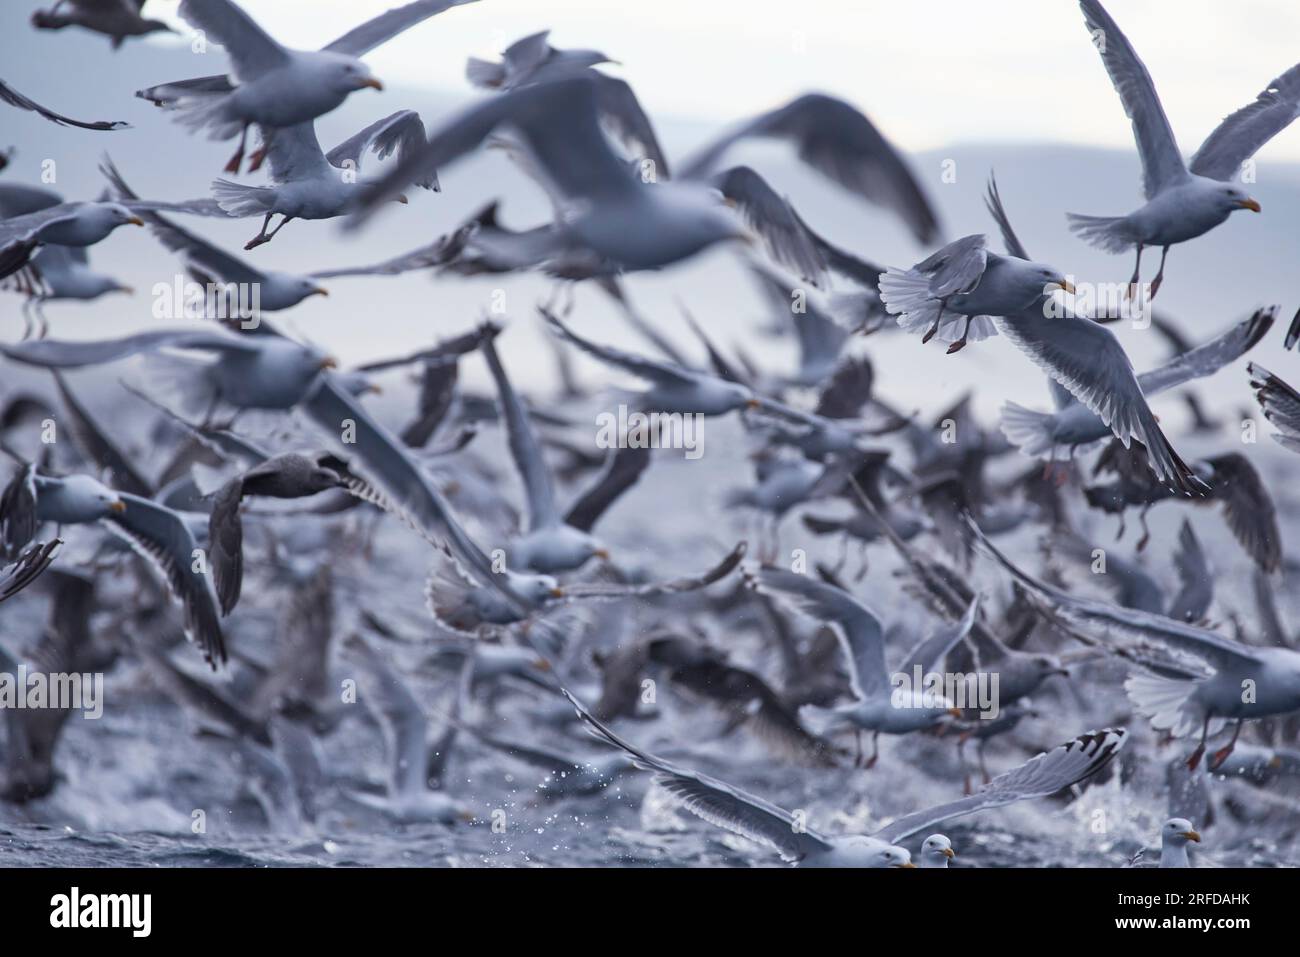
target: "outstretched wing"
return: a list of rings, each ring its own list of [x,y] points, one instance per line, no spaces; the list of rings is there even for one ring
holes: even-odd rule
[[[1270,140],[1300,116],[1300,63],[1270,82],[1254,101],[1225,118],[1207,138],[1192,158],[1190,168],[1193,173],[1223,181],[1231,180],[1245,162]]]
[[[1086,733],[1052,750],[1038,755],[1021,765],[996,777],[980,792],[969,797],[912,813],[893,822],[872,836],[885,841],[895,843],[945,821],[991,807],[1000,807],[1023,800],[1050,796],[1087,778],[1106,765],[1125,744],[1129,733],[1124,728],[1109,728]]]
[[[747,544],[742,541],[716,565],[701,574],[642,584],[627,584],[612,582],[578,582],[561,586],[562,597],[570,600],[592,599],[615,600],[627,598],[647,598],[669,594],[677,594],[699,590],[722,580],[738,567],[747,549]]]
[[[120,496],[127,506],[124,512],[112,514],[104,523],[150,562],[164,579],[173,595],[183,605],[186,637],[198,647],[214,670],[227,661],[227,655],[219,620],[218,606],[210,584],[198,560],[201,551],[194,537],[180,515],[145,498],[124,493]]]
[[[412,110],[399,110],[371,124],[329,151],[325,159],[336,168],[358,170],[367,151],[372,151],[381,161],[396,152],[399,161],[425,144],[425,129],[418,113]],[[414,182],[421,188],[435,190],[439,189],[436,170],[430,170]]]
[[[10,105],[23,110],[34,112],[59,125],[67,125],[89,130],[106,131],[129,128],[130,124],[123,121],[80,121],[56,112],[40,104],[20,93],[4,81],[0,79],[0,99]]]
[[[680,767],[630,744],[601,723],[567,690],[561,689],[592,734],[626,753],[639,768],[655,772],[655,781],[689,811],[709,823],[776,850],[787,860],[795,860],[808,854],[828,851],[831,847],[827,840],[798,821],[793,814],[764,800],[709,776]]]
[[[223,47],[230,58],[233,68],[232,73],[239,82],[246,83],[287,64],[290,60],[290,53],[265,32],[253,19],[231,0],[182,0],[178,10],[179,15]]]
[[[477,0],[415,0],[402,6],[391,9],[355,27],[323,48],[327,51],[360,57],[417,24],[452,7],[474,2]]]
[[[1164,189],[1185,179],[1188,175],[1171,128],[1148,72],[1127,39],[1098,0],[1079,0],[1085,22],[1132,125],[1144,173],[1144,189],[1147,199],[1152,198]]]

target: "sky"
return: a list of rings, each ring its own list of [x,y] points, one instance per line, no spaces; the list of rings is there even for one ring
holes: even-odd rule
[[[838,93],[861,107],[900,145],[917,150],[974,140],[1071,142],[1114,147],[1132,145],[1131,132],[1075,4],[1069,0],[801,0],[661,0],[646,4],[592,0],[483,0],[443,14],[368,55],[378,76],[448,90],[462,89],[465,56],[489,57],[517,38],[550,27],[555,45],[601,49],[617,61],[651,114],[716,122],[749,115],[811,88]],[[1223,116],[1250,101],[1272,78],[1297,61],[1300,5],[1291,0],[1112,0],[1106,6],[1147,64],[1184,150],[1189,155]],[[242,4],[277,40],[306,48],[322,45],[367,17],[395,5],[392,0],[247,0]],[[1263,154],[1271,160],[1300,160],[1300,125],[1279,137]],[[170,15],[173,3],[149,0],[152,15]]]

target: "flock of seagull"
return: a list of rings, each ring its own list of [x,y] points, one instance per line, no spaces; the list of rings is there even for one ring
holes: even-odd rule
[[[816,93],[738,123],[689,158],[668,160],[630,84],[600,68],[614,62],[601,51],[554,48],[546,31],[518,40],[496,62],[470,58],[465,75],[483,96],[434,125],[401,108],[325,151],[313,124],[361,91],[383,91],[363,57],[393,37],[473,0],[418,0],[382,13],[316,51],[283,46],[232,0],[180,0],[179,18],[225,51],[228,73],[160,83],[137,92],[191,133],[238,144],[204,198],[142,198],[106,155],[104,199],[71,201],[45,187],[0,179],[0,280],[24,301],[25,328],[0,345],[0,367],[48,370],[50,389],[40,394],[0,385],[0,450],[13,462],[0,501],[0,613],[46,601],[50,620],[21,648],[19,628],[0,632],[0,668],[75,674],[140,669],[256,786],[268,822],[313,822],[331,794],[392,822],[487,826],[484,813],[457,796],[452,769],[466,748],[542,772],[546,800],[590,801],[631,788],[636,768],[686,812],[804,866],[948,867],[958,853],[937,827],[958,817],[1037,798],[1083,806],[1094,789],[1130,789],[1140,762],[1166,767],[1160,866],[1189,866],[1187,846],[1218,818],[1295,819],[1294,779],[1300,776],[1300,652],[1281,622],[1271,588],[1287,568],[1273,499],[1250,456],[1230,448],[1205,460],[1181,456],[1148,401],[1176,389],[1211,433],[1190,386],[1236,362],[1270,334],[1278,309],[1264,307],[1200,344],[1155,312],[1173,357],[1138,374],[1111,327],[1117,316],[1080,308],[1071,279],[1028,255],[991,175],[985,201],[1005,252],[981,234],[955,239],[912,266],[881,267],[827,240],[753,167],[725,164],[732,145],[758,137],[782,141],[835,186],[896,216],[925,248],[943,242],[940,221],[906,159],[858,109]],[[1219,125],[1186,164],[1142,60],[1098,0],[1080,0],[1085,26],[1133,126],[1147,202],[1126,216],[1069,215],[1069,228],[1088,244],[1137,258],[1125,295],[1146,309],[1161,287],[1167,251],[1260,204],[1233,180],[1245,162],[1300,114],[1300,64]],[[338,277],[417,272],[443,277],[539,272],[554,279],[557,293],[536,308],[566,379],[558,404],[517,392],[497,344],[509,328],[493,318],[399,357],[352,367],[275,324]],[[273,271],[202,237],[205,219],[261,218],[243,252],[271,243],[290,221],[339,219],[346,238],[483,148],[501,150],[551,198],[554,219],[521,231],[500,224],[495,200],[430,244],[384,262],[299,275]],[[706,551],[621,540],[602,518],[655,484],[667,432],[597,444],[576,412],[595,400],[674,420],[730,421],[755,470],[726,500],[758,537]],[[1052,411],[1006,403],[998,431],[984,427],[966,399],[929,423],[879,397],[863,342],[900,330],[963,351],[1001,333],[1049,377]],[[798,362],[794,374],[773,373],[689,321],[709,361],[702,366],[633,307],[624,278],[683,262],[716,245],[742,256]],[[793,766],[809,792],[829,767],[858,767],[863,788],[890,774],[933,775],[954,799],[846,833],[697,769],[708,715],[723,723],[712,737],[765,749],[765,762]],[[191,321],[115,338],[72,340],[51,336],[44,303],[95,299],[126,287],[92,268],[87,251],[125,225],[143,226],[208,294]],[[1093,546],[1077,521],[1087,511],[1140,516],[1147,550],[1146,511],[1164,501],[1219,508],[1239,552],[1209,555],[1190,519],[1170,547],[1180,588],[1169,596],[1146,562]],[[6,710],[0,801],[35,806],[60,788],[58,743],[72,708]],[[41,31],[77,27],[123,42],[174,27],[144,16],[145,0],[60,0],[31,18]],[[322,741],[353,722],[379,731],[391,770],[383,782],[359,782],[319,758]],[[646,343],[641,353],[616,348],[576,328],[571,288],[594,283]],[[1283,447],[1300,453],[1300,392],[1254,363],[1248,381]],[[1261,626],[1228,632],[1212,566],[1252,566]],[[895,583],[928,611],[922,624],[861,598],[868,551],[895,562]],[[79,395],[78,370],[98,370],[149,431],[146,453],[128,453],[119,417]],[[394,369],[419,383],[405,423],[390,425],[364,401]],[[594,396],[568,374],[572,349],[644,388]],[[126,123],[73,119],[19,92],[2,79],[0,101],[60,124],[108,134]],[[1036,575],[991,539],[1038,528],[1045,535],[1046,569]],[[1019,761],[1045,716],[1068,711],[1115,725],[1046,728],[1058,745]],[[798,512],[801,543],[839,542],[839,563],[782,550],[783,521]],[[401,537],[407,556],[396,570],[367,565],[380,535]],[[490,430],[504,435],[514,475],[500,474],[478,455]],[[384,602],[394,590],[421,591],[427,618],[411,623]],[[725,526],[702,495],[677,496],[687,524]],[[457,373],[477,352],[496,395],[474,394]],[[268,635],[241,617],[249,604],[288,609]],[[939,688],[899,685],[914,674],[957,677]],[[428,658],[418,677],[400,663],[413,642]],[[1161,248],[1159,272],[1140,283],[1145,248]],[[952,741],[958,764],[914,758]],[[451,703],[422,701],[430,672]],[[389,161],[375,177],[358,175],[367,154]],[[967,745],[975,745],[983,786],[973,786]],[[673,760],[640,745],[657,731]],[[865,556],[856,578],[847,565],[850,544]],[[72,441],[39,441],[51,421]],[[691,715],[674,736],[664,715]],[[881,770],[881,735],[897,740]],[[264,186],[238,179],[267,166]],[[1008,769],[989,774],[986,748]]]

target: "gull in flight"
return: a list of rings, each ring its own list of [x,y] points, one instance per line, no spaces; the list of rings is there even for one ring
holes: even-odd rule
[[[1130,43],[1098,0],[1079,0],[1086,23],[1132,125],[1143,170],[1145,205],[1128,215],[1105,217],[1069,214],[1070,228],[1091,244],[1112,254],[1136,248],[1135,268],[1129,284],[1129,296],[1136,296],[1144,247],[1161,246],[1160,267],[1150,287],[1149,297],[1154,298],[1161,284],[1169,246],[1194,239],[1226,221],[1230,214],[1243,208],[1259,213],[1261,205],[1231,180],[1245,162],[1300,114],[1300,63],[1270,82],[1254,101],[1227,117],[1207,138],[1186,165],[1148,72]]]
[[[70,26],[77,26],[110,38],[113,50],[118,50],[128,37],[140,37],[159,32],[175,32],[168,24],[160,20],[144,17],[142,13],[146,0],[57,0],[48,10],[38,9],[32,14],[31,21],[34,28],[45,30],[60,30]]]
[[[16,108],[35,113],[56,124],[97,131],[110,131],[129,128],[130,124],[123,121],[84,121],[75,119],[56,112],[32,100],[16,90],[4,81],[0,79],[0,100]]]
[[[564,693],[592,734],[626,752],[638,767],[655,773],[655,781],[689,811],[709,823],[779,852],[783,859],[807,867],[846,867],[901,868],[914,867],[910,852],[897,843],[944,821],[988,808],[1052,795],[1089,777],[1105,766],[1126,743],[1128,732],[1124,729],[1109,729],[1083,734],[1061,746],[1038,755],[997,777],[976,794],[900,817],[872,835],[823,836],[795,814],[724,782],[667,761],[624,740],[596,719],[567,689]]]
[[[351,93],[363,89],[384,89],[360,57],[410,27],[450,7],[474,0],[419,0],[388,11],[356,27],[317,52],[285,48],[265,32],[241,7],[229,0],[182,0],[177,13],[224,48],[231,61],[230,73],[162,84],[139,91],[136,95],[178,112],[180,122],[192,130],[206,130],[211,140],[227,140],[240,136],[240,144],[224,171],[238,173],[243,160],[248,129],[255,124],[267,132],[306,123],[339,107]]]

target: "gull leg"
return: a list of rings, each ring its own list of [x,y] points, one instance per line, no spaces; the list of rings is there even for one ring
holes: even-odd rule
[[[1227,746],[1215,752],[1208,766],[1209,770],[1213,771],[1219,768],[1233,751],[1237,742],[1243,723],[1243,719],[1238,719],[1236,723],[1232,737]]]
[[[1131,299],[1137,298],[1138,290],[1138,285],[1140,277],[1140,265],[1143,248],[1142,244],[1138,242],[1137,249],[1137,254],[1134,273],[1131,278],[1126,291],[1126,298]]]
[[[947,350],[947,354],[952,354],[961,350],[967,345],[968,336],[972,317],[966,316],[962,334],[960,338],[951,344]]]
[[[879,741],[880,731],[875,731],[872,738],[873,744],[873,751],[872,755],[864,765],[865,769],[870,769],[874,767],[878,760],[879,754]]]
[[[1147,521],[1147,513],[1150,506],[1142,508],[1139,514],[1139,520],[1143,533],[1136,545],[1136,549],[1139,553],[1143,551],[1151,538],[1151,533]]]
[[[1188,759],[1187,764],[1188,769],[1194,771],[1197,767],[1206,749],[1206,741],[1210,717],[1207,713],[1204,720],[1201,737],[1197,747]]]
[[[244,157],[248,127],[246,124],[241,131],[239,144],[235,153],[227,163],[224,168],[224,172],[232,174],[238,174]]]
[[[267,229],[274,215],[274,211],[270,211],[266,215],[258,234],[245,245],[245,250],[249,250],[267,241]]]
[[[1162,247],[1162,253],[1158,272],[1152,283],[1149,298],[1153,300],[1163,280],[1163,272],[1165,265],[1165,261],[1169,247],[1168,245]]]
[[[856,750],[854,763],[856,767],[861,767],[863,762],[862,739],[862,734],[861,730],[855,730],[855,740]]]
[[[939,309],[934,321],[922,338],[922,344],[928,343],[938,332],[944,308],[946,304],[946,299],[939,299]]]

